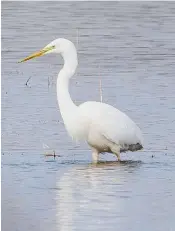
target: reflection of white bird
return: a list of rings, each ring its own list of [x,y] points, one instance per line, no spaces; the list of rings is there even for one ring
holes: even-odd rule
[[[74,45],[71,41],[61,38],[60,38],[53,41],[41,50],[29,56],[21,61],[20,62],[26,61],[35,57],[38,57],[42,55],[52,53],[56,53],[61,54],[64,60],[64,65],[59,73],[57,81],[57,97],[60,110],[66,128],[68,132],[74,139],[79,140],[86,140],[92,149],[92,153],[93,161],[96,162],[98,161],[99,153],[106,152],[115,154],[120,161],[120,152],[131,151],[136,151],[142,149],[143,141],[141,132],[139,128],[127,115],[115,108],[105,103],[89,101],[77,106],[73,102],[70,96],[68,89],[70,79],[74,74],[76,70],[78,62],[76,49]]]

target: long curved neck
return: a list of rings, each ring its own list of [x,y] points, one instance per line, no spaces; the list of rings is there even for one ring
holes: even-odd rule
[[[57,98],[60,110],[60,112],[65,124],[68,123],[71,117],[71,115],[76,113],[77,107],[72,100],[69,93],[69,81],[70,79],[74,74],[76,70],[78,62],[77,61],[77,53],[75,48],[73,44],[71,45],[69,49],[62,53],[62,56],[64,60],[64,65],[60,72],[59,72],[57,80]]]

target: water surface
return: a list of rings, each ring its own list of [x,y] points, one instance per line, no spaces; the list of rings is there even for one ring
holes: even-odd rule
[[[136,231],[143,230],[166,231],[174,230],[175,198],[175,157],[174,153],[175,119],[175,15],[175,3],[171,2],[153,3],[101,2],[2,2],[2,9],[2,213],[2,230],[46,231],[65,230],[107,230]],[[79,64],[76,75],[72,80],[70,89],[72,98],[78,104],[87,100],[100,100],[99,87],[99,78],[102,82],[103,101],[116,107],[128,114],[142,129],[145,140],[145,150],[140,152],[123,154],[121,158],[125,161],[120,164],[116,162],[114,157],[110,155],[101,156],[101,163],[96,166],[91,164],[91,152],[86,144],[75,144],[68,136],[64,128],[57,104],[55,83],[57,74],[63,63],[62,59],[53,55],[47,56],[18,65],[17,61],[29,54],[42,48],[52,40],[59,37],[64,37],[73,41],[76,45],[78,50]],[[44,156],[43,143],[55,150],[60,157],[53,158]],[[24,85],[29,78],[28,86]]]

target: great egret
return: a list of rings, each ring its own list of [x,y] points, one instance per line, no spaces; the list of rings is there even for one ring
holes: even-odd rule
[[[85,140],[89,144],[92,149],[92,156],[93,162],[98,163],[99,154],[105,152],[113,153],[118,157],[118,161],[120,161],[120,153],[128,151],[135,151],[139,150],[143,148],[143,140],[142,135],[140,129],[127,115],[115,108],[107,104],[99,102],[91,101],[85,102],[78,106],[75,105],[72,100],[69,93],[69,80],[74,74],[76,70],[78,64],[76,48],[72,42],[66,39],[62,38],[58,38],[50,43],[41,50],[27,57],[19,62],[23,62],[31,59],[37,57],[47,54],[52,53],[56,53],[61,54],[64,60],[64,66],[60,71],[58,75],[57,82],[57,98],[60,110],[61,115],[63,119],[65,126],[69,134],[73,139],[78,140]]]

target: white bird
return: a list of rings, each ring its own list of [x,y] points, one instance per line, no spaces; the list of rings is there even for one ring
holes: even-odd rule
[[[62,38],[58,38],[50,43],[41,50],[31,55],[20,61],[23,62],[33,58],[41,56],[46,54],[53,53],[61,54],[64,60],[64,66],[60,71],[58,75],[57,82],[57,98],[62,118],[63,118],[64,124],[69,134],[73,139],[78,140],[85,140],[90,146],[92,150],[92,156],[93,162],[97,163],[99,158],[99,154],[105,152],[112,153],[116,155],[119,161],[121,160],[120,155],[121,152],[131,151],[135,151],[139,150],[143,148],[143,141],[142,134],[140,129],[127,115],[115,108],[107,104],[100,102],[90,101],[80,104],[79,106],[75,105],[70,96],[69,91],[69,80],[74,74],[76,70],[78,64],[76,48],[72,42],[66,39]]]

